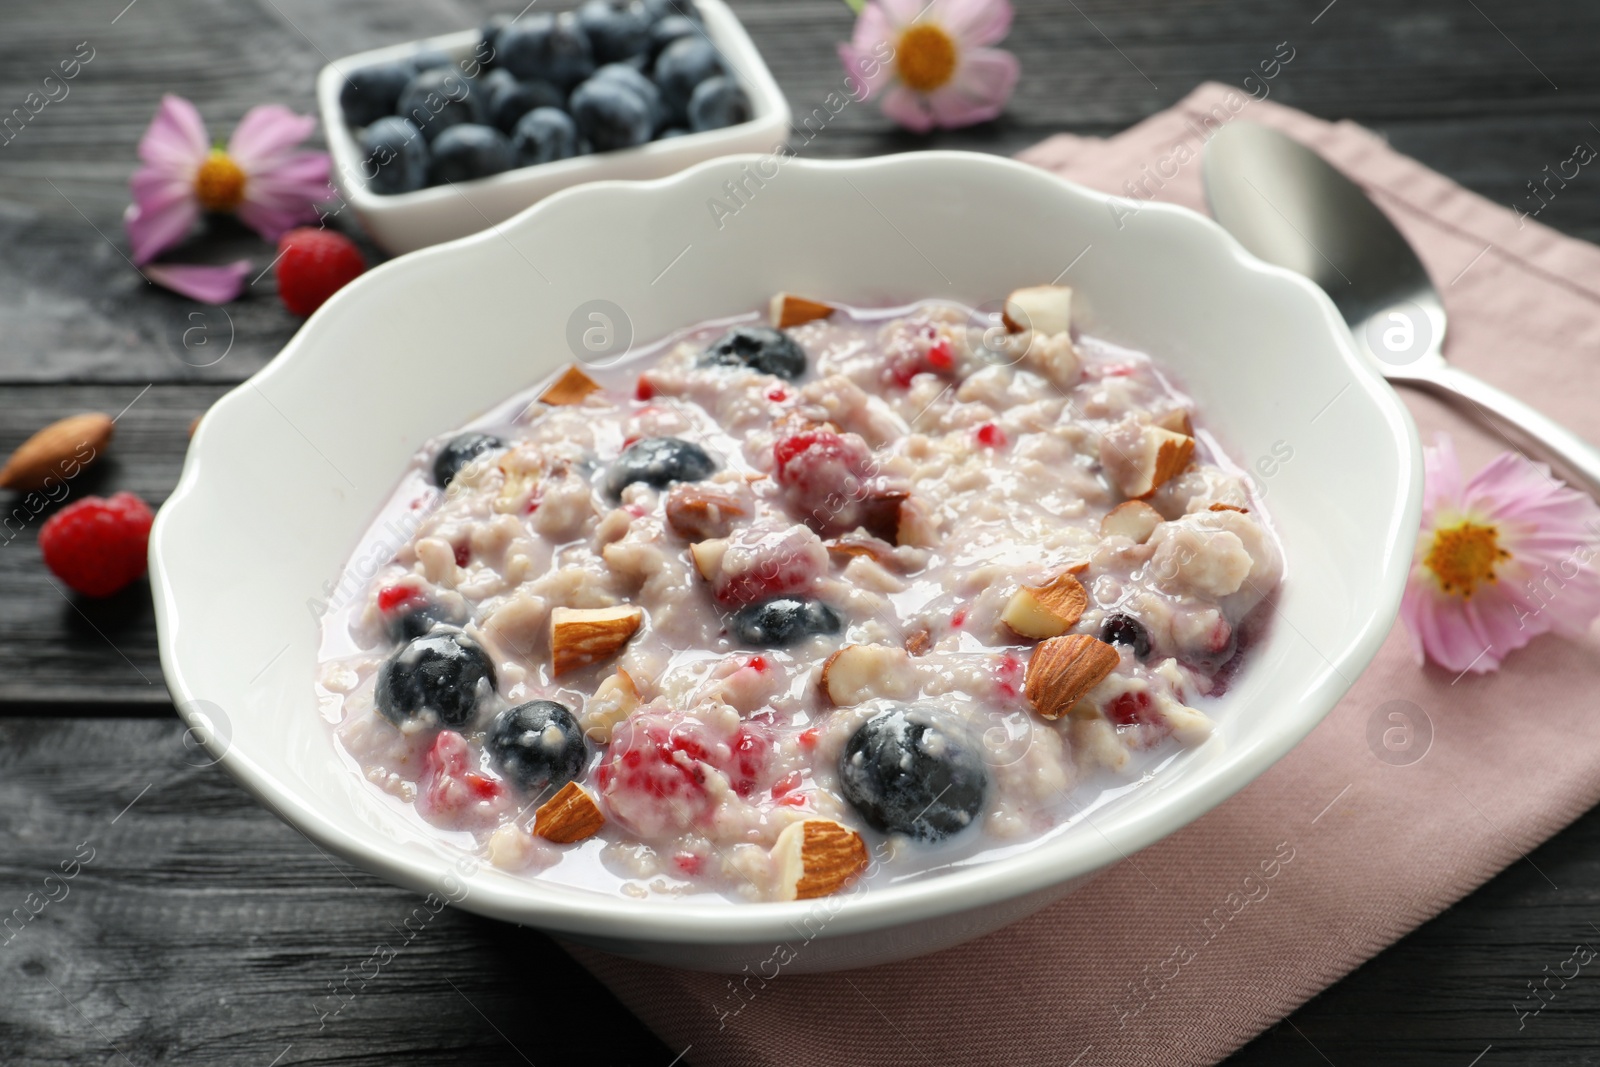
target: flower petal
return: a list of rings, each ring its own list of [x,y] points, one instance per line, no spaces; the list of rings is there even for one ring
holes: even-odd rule
[[[993,119],[1000,114],[1015,87],[1020,71],[1016,58],[1010,53],[994,49],[980,48],[965,51],[951,83],[930,94],[927,101],[937,124],[949,128],[965,126]]]
[[[142,203],[137,201],[127,208],[124,215],[124,224],[131,246],[132,260],[136,265],[144,263],[181,240],[199,218],[199,207],[191,195],[166,198],[151,198]]]
[[[148,279],[166,288],[200,302],[212,304],[223,304],[237,298],[244,288],[244,280],[253,268],[249,260],[240,260],[225,266],[212,266],[168,263],[147,265],[142,271]]]
[[[1014,10],[1008,0],[941,0],[930,14],[946,28],[963,45],[969,48],[996,44],[1008,34]]]
[[[893,67],[891,63],[880,62],[870,53],[861,51],[854,44],[839,44],[837,50],[841,63],[847,73],[846,86],[848,94],[858,102],[865,102],[893,79]]]
[[[896,32],[915,21],[926,12],[931,15],[929,0],[877,0],[862,12],[863,19],[871,7],[878,7],[889,24]]]
[[[227,153],[248,175],[253,177],[265,170],[269,170],[287,153],[294,149],[316,129],[315,117],[300,115],[283,105],[270,104],[255,107],[244,115],[228,142]]]
[[[932,129],[934,122],[925,97],[901,85],[895,85],[884,97],[880,108],[887,117],[913,132],[924,133]]]
[[[1431,526],[1441,505],[1458,506],[1462,499],[1462,478],[1452,439],[1447,434],[1437,433],[1433,444],[1423,448],[1424,475],[1423,526],[1425,530]]]
[[[876,54],[887,58],[879,61],[892,65],[893,47],[901,28],[893,23],[882,7],[876,3],[868,3],[857,19],[852,30],[851,43],[863,56],[872,54],[877,46],[888,43],[889,47]]]
[[[268,240],[275,241],[284,233],[298,225],[317,221],[320,217],[316,205],[330,199],[332,194],[328,181],[330,162],[326,153],[304,152],[285,158],[271,171],[251,177],[246,184],[244,199],[235,212],[238,218]]]
[[[204,123],[194,105],[186,99],[172,94],[165,94],[138,147],[138,155],[148,165],[170,175],[190,177],[209,152],[209,141]]]

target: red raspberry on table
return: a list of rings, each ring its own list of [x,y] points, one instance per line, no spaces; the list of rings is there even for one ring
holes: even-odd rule
[[[276,275],[280,297],[290,312],[302,316],[309,316],[338,290],[364,272],[366,264],[358,249],[349,239],[335,231],[305,227],[292,230],[280,239]]]
[[[108,597],[146,573],[148,537],[154,516],[146,504],[134,494],[124,491],[107,498],[90,496],[65,507],[50,518],[39,531],[39,542],[46,566],[70,588],[88,597]]]

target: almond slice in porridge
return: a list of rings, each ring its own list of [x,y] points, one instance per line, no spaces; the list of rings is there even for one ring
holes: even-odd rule
[[[871,494],[862,502],[860,527],[868,534],[892,545],[902,544],[903,515],[902,508],[911,495],[907,490],[886,490]]]
[[[1046,285],[1025,288],[1014,291],[1005,299],[1002,319],[1009,331],[1015,333],[1030,329],[1037,334],[1048,335],[1069,333],[1073,290],[1065,286]]]
[[[876,697],[906,698],[915,694],[915,677],[907,650],[896,646],[867,644],[847,646],[831,654],[821,668],[819,679],[823,692],[836,707],[850,707]]]
[[[1161,415],[1153,420],[1155,426],[1193,438],[1194,434],[1190,413],[1185,408],[1176,408]]]
[[[780,292],[772,298],[769,310],[772,324],[780,330],[830,316],[836,309],[830,305],[791,294]]]
[[[617,653],[636,633],[643,620],[643,610],[630,604],[611,607],[587,609],[556,607],[551,613],[551,645],[553,672],[556,676],[603,660]]]
[[[1115,647],[1088,635],[1075,634],[1046,640],[1036,647],[1027,666],[1024,683],[1024,693],[1041,717],[1053,720],[1061,717],[1081,698],[1107,677],[1119,664],[1120,656]]]
[[[904,647],[911,656],[922,656],[932,649],[933,643],[930,631],[925,627],[921,627],[906,635],[904,642]]]
[[[792,824],[779,835],[772,852],[778,879],[778,895],[783,900],[810,899],[829,895],[847,886],[868,867],[869,857],[864,841],[859,834],[834,821],[818,818]]]
[[[638,708],[641,698],[637,684],[626,670],[618,668],[615,673],[602,680],[591,697],[585,701],[578,721],[587,739],[598,744],[608,744],[612,731]]]
[[[674,532],[686,540],[697,542],[724,537],[729,533],[732,519],[742,517],[747,513],[739,498],[728,492],[706,484],[680,482],[674,484],[667,494],[664,507],[667,524]]]
[[[1213,512],[1228,511],[1237,512],[1243,514],[1249,514],[1248,508],[1226,503],[1217,502],[1209,505],[1208,510]]]
[[[864,556],[882,564],[888,564],[893,558],[893,546],[884,541],[874,537],[847,536],[824,541],[828,553],[848,558]]]
[[[1131,500],[1119,504],[1101,519],[1100,532],[1102,537],[1120,536],[1128,538],[1137,544],[1143,544],[1164,520],[1163,516],[1150,505],[1141,500]]]
[[[1072,573],[1066,572],[1042,586],[1020,588],[1012,595],[1002,613],[1000,620],[1020,636],[1037,640],[1057,637],[1065,633],[1078,621],[1089,602],[1086,590]]]
[[[1120,487],[1129,498],[1144,498],[1186,468],[1193,456],[1195,443],[1192,437],[1149,425],[1139,437],[1137,454],[1132,457],[1132,469],[1127,480]]]
[[[538,399],[544,403],[556,406],[574,405],[582,402],[583,398],[603,388],[575,365],[568,365],[559,377],[541,393]]]
[[[600,830],[605,822],[604,816],[591,796],[575,782],[570,782],[536,810],[534,834],[556,843],[566,844],[586,839]]]

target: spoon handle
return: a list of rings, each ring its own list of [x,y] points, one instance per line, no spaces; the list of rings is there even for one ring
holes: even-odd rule
[[[1600,500],[1600,450],[1533,407],[1466,372],[1448,365],[1411,369],[1386,368],[1387,375],[1393,380],[1408,383],[1443,396],[1464,401],[1482,415],[1491,415],[1519,431],[1547,458],[1576,480],[1575,487]]]

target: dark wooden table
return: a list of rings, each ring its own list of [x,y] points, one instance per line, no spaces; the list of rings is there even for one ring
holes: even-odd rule
[[[416,905],[415,897],[323,855],[185,744],[159,670],[148,590],[143,584],[103,604],[71,601],[45,575],[34,539],[44,516],[24,512],[0,533],[0,917],[42,889],[56,897],[29,923],[0,935],[0,1063],[501,1064],[566,1062],[581,1034],[590,1062],[666,1066],[686,1050],[665,1047],[544,936],[447,909],[351,1000],[333,994]],[[62,58],[94,54],[64,97],[7,130],[0,148],[0,454],[48,420],[85,409],[121,414],[111,458],[73,486],[74,495],[128,488],[157,505],[179,475],[189,420],[271,358],[297,328],[264,279],[223,313],[147,287],[127,265],[120,221],[137,138],[166,90],[194,98],[219,137],[255,102],[281,101],[310,112],[314,74],[330,56],[479,23],[486,0],[9,0],[0,10],[0,118],[12,113]],[[1349,117],[1385,132],[1397,147],[1496,201],[1532,210],[1528,185],[1584,141],[1600,146],[1600,4],[1549,0],[1021,0],[1009,45],[1022,58],[1023,81],[1004,118],[984,127],[922,139],[898,132],[871,107],[848,109],[805,149],[818,156],[859,156],[938,145],[1011,153],[1057,130],[1110,134],[1173,102],[1204,78],[1238,83],[1283,40],[1297,57],[1274,84],[1274,99],[1328,118]],[[1513,1006],[1579,942],[1600,942],[1600,814],[1591,813],[1520,863],[1239,1051],[1230,1064],[1600,1064],[1600,978],[1587,971],[1521,1027]],[[734,0],[798,114],[817,106],[841,77],[833,49],[852,21],[840,0]],[[1539,220],[1575,236],[1600,239],[1600,178],[1586,171],[1545,208]],[[206,244],[210,257],[269,256],[240,230]],[[65,890],[44,876],[91,853]]]

